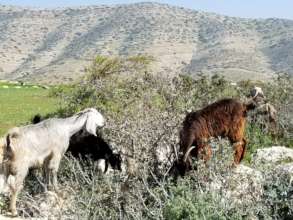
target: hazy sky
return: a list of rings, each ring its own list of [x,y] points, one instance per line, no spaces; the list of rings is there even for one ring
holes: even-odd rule
[[[158,0],[153,2],[167,3],[169,4],[205,11],[214,12],[226,15],[242,17],[265,18],[271,17],[286,18],[293,19],[293,0]],[[132,3],[139,2],[145,2],[147,1],[127,0],[61,0],[0,0],[0,4],[19,5],[25,6],[42,7],[59,7],[74,6],[85,5],[114,4]]]

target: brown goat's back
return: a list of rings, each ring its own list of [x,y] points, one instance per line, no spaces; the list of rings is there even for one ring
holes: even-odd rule
[[[197,138],[202,139],[208,138],[212,136],[227,136],[230,130],[232,130],[236,127],[237,129],[239,124],[243,120],[245,120],[247,109],[246,105],[235,99],[223,99],[207,106],[200,110],[193,112],[189,113],[186,117],[183,123],[183,128],[180,135],[184,135],[184,133],[193,133],[193,138]]]

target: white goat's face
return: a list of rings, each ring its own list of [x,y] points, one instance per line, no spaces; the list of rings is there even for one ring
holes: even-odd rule
[[[96,129],[99,127],[103,127],[105,124],[105,120],[101,113],[99,113],[96,109],[92,108],[88,108],[90,109],[86,109],[87,118],[86,123],[86,128],[87,132],[88,132],[93,135],[97,136],[96,133]]]
[[[262,90],[262,88],[255,86],[254,87],[251,91],[250,94],[253,98],[256,98],[258,96],[262,98],[264,98],[264,94]]]

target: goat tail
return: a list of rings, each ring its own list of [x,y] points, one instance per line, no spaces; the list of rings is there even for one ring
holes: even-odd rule
[[[3,161],[3,159],[6,149],[6,139],[4,138],[0,138],[0,165]]]
[[[2,179],[6,182],[4,183],[8,183],[8,178],[10,174],[10,159],[14,157],[13,156],[11,145],[11,139],[10,134],[7,134],[6,137],[1,139],[1,144],[0,148],[1,152],[1,158],[0,165],[1,163],[0,172],[4,174],[4,179]],[[3,182],[2,185],[4,184]]]
[[[11,139],[11,135],[9,134],[7,134],[6,138],[6,142],[4,151],[4,155],[3,153],[5,159],[10,158],[11,154],[12,154]]]
[[[6,136],[6,146],[4,152],[4,156],[9,159],[13,158],[14,146],[16,145],[18,136],[19,136],[18,128],[16,128],[11,131],[13,132],[9,132]]]
[[[10,146],[11,141],[10,140],[10,134],[7,134],[6,139],[6,148],[7,150],[8,146]]]

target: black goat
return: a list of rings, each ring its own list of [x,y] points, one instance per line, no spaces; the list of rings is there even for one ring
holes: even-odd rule
[[[80,132],[71,137],[70,142],[69,148],[68,148],[67,152],[69,152],[75,157],[80,157],[84,159],[89,158],[95,161],[97,161],[100,159],[105,159],[106,163],[106,167],[105,168],[104,173],[106,173],[109,165],[114,169],[121,171],[121,167],[122,159],[120,154],[116,153],[114,153],[109,145],[103,138],[98,135],[98,136],[89,135],[87,136],[83,136]]]

